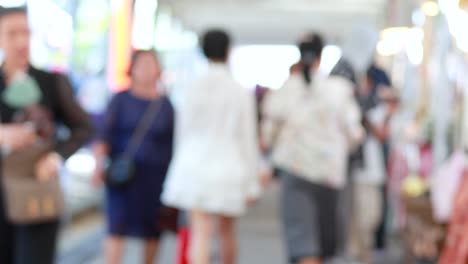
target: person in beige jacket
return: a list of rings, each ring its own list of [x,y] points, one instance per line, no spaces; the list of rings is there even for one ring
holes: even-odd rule
[[[317,264],[336,255],[337,240],[336,227],[339,190],[345,186],[348,154],[354,144],[362,140],[361,114],[354,98],[352,85],[342,78],[321,76],[318,72],[323,45],[323,40],[319,35],[313,34],[298,45],[301,53],[300,71],[296,71],[279,91],[274,93],[267,99],[264,110],[263,137],[271,149],[271,163],[280,173],[282,184],[281,212],[290,262],[301,264]]]

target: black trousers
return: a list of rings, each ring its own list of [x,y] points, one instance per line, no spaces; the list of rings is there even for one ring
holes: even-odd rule
[[[337,190],[318,184],[313,183],[282,170],[281,178],[282,182],[281,209],[281,215],[283,227],[290,263],[297,263],[305,258],[312,257],[328,258],[335,257],[337,253],[337,243],[339,238],[338,233],[342,230],[337,230],[339,192]]]
[[[387,221],[389,205],[388,204],[387,190],[385,185],[381,188],[382,202],[382,218],[377,230],[375,234],[375,248],[378,250],[383,250],[386,248],[387,232]]]
[[[59,220],[47,223],[30,225],[14,225],[9,223],[5,215],[5,208],[3,200],[3,195],[0,188],[0,264],[51,264],[55,263],[55,253],[57,238],[59,227]]]

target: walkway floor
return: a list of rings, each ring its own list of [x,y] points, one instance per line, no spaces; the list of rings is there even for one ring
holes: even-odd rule
[[[249,214],[240,221],[239,225],[240,255],[239,264],[283,264],[287,263],[285,256],[284,248],[281,239],[281,229],[278,216],[278,188],[274,186],[262,199],[255,207],[250,210]],[[72,243],[82,236],[78,235],[71,231],[65,232],[63,241],[69,241],[62,243],[62,252],[69,252],[64,254],[59,259],[59,264],[100,264],[104,263],[102,253],[102,240],[103,236],[102,227],[102,218],[94,218],[90,221],[81,229],[88,234],[87,238],[78,243]],[[174,237],[169,236],[164,238],[158,264],[173,264],[176,244]],[[143,263],[140,257],[141,245],[138,241],[130,241],[127,246],[125,253],[125,260],[122,264],[132,264]],[[397,264],[400,262],[395,260],[395,255],[392,260],[382,261],[382,264]],[[94,229],[90,227],[94,223]]]

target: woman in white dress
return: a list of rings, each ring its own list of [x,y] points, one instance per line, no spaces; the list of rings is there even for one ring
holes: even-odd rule
[[[210,264],[210,247],[215,224],[219,223],[219,230],[221,246],[222,264],[232,264],[236,262],[235,219],[244,214],[249,200],[257,198],[260,192],[259,177],[257,177],[259,153],[256,128],[256,117],[254,96],[234,81],[226,65],[230,43],[229,37],[224,31],[212,30],[203,37],[203,50],[210,62],[209,71],[187,90],[177,112],[178,117],[176,147],[176,152],[165,183],[162,199],[166,205],[176,207],[190,212],[191,246],[191,264]]]

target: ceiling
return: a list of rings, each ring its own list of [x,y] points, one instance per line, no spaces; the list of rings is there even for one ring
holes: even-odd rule
[[[355,28],[364,24],[381,27],[385,24],[387,0],[160,0],[161,6],[170,8],[173,14],[188,28],[200,33],[211,27],[224,28],[233,34],[237,43],[250,44],[283,44],[295,43],[300,35],[308,31],[319,31],[327,36],[329,42],[337,42]]]

